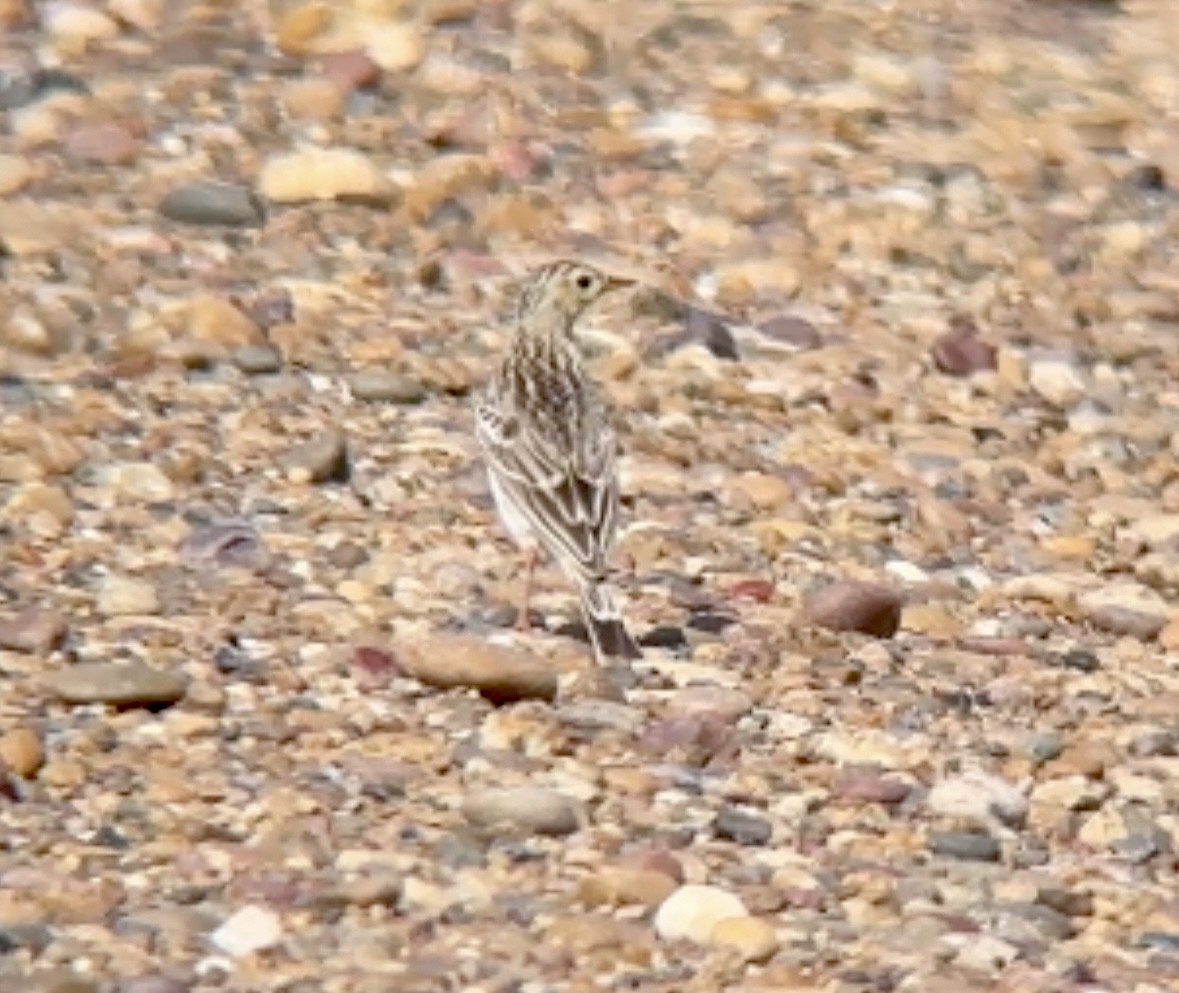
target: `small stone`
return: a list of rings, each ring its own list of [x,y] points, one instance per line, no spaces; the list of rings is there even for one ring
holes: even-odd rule
[[[557,791],[538,787],[486,788],[468,795],[463,804],[463,815],[472,825],[489,830],[522,831],[531,834],[554,836],[568,835],[578,830],[586,820],[585,811],[579,803]]]
[[[63,968],[31,972],[27,974],[21,988],[24,993],[101,993],[98,979]]]
[[[39,483],[28,483],[18,489],[0,511],[0,520],[19,527],[30,534],[45,538],[58,538],[69,529],[75,518],[74,502],[63,487]]]
[[[147,973],[122,980],[117,989],[117,993],[191,993],[192,985],[177,978],[160,973]]]
[[[805,623],[835,631],[856,631],[882,638],[888,638],[895,634],[900,624],[903,603],[901,597],[889,588],[875,584],[851,580],[839,580],[821,589],[807,598],[803,607],[803,618]]]
[[[957,322],[959,323],[937,339],[932,346],[931,355],[938,370],[952,376],[965,377],[984,371],[991,371],[997,369],[997,349],[992,345],[981,340],[972,322]]]
[[[810,321],[794,315],[781,315],[769,319],[757,326],[758,331],[767,338],[773,341],[800,350],[809,350],[819,348],[822,344],[822,338],[818,331]]]
[[[975,861],[992,862],[1000,860],[1001,848],[998,842],[989,835],[977,832],[946,830],[930,832],[928,842],[929,848],[933,853],[965,861]]]
[[[234,363],[242,372],[252,376],[269,375],[280,372],[283,365],[283,358],[281,352],[272,345],[262,344],[244,345],[234,351],[232,358]]]
[[[108,663],[81,663],[50,673],[45,679],[48,690],[67,703],[77,704],[104,703],[120,706],[153,705],[175,703],[183,697],[186,689],[186,680],[178,674],[159,669],[137,662],[112,662]]]
[[[1087,395],[1088,387],[1085,378],[1080,369],[1070,359],[1061,357],[1047,357],[1032,361],[1029,370],[1029,384],[1034,392],[1047,402],[1058,408],[1070,408]]]
[[[291,120],[325,122],[335,119],[343,113],[347,94],[329,80],[318,78],[288,80],[283,86],[280,94],[282,109]]]
[[[709,941],[710,946],[735,952],[742,961],[749,963],[762,963],[773,957],[780,948],[780,942],[774,928],[763,919],[746,916],[731,916],[718,921],[712,931]]]
[[[285,54],[297,56],[306,54],[311,51],[315,41],[328,32],[335,19],[331,5],[323,0],[311,0],[307,2],[288,7],[277,24],[275,42],[278,49]]]
[[[70,2],[45,4],[44,27],[57,44],[61,45],[71,54],[81,54],[92,43],[107,41],[117,37],[119,31],[118,24],[106,14],[83,4]]]
[[[321,65],[323,75],[342,91],[347,92],[358,89],[369,89],[379,82],[382,71],[380,66],[361,49],[341,52],[330,53],[324,56]]]
[[[925,802],[932,812],[943,817],[974,822],[985,827],[997,821],[1010,827],[1019,827],[1027,817],[1028,799],[1019,788],[998,777],[979,770],[971,770],[938,782],[931,790]]]
[[[36,174],[33,164],[25,157],[9,154],[0,154],[0,198],[19,191],[32,182]]]
[[[1119,536],[1142,544],[1151,549],[1161,550],[1170,548],[1179,549],[1179,514],[1150,514],[1130,522],[1123,531],[1119,531]]]
[[[378,871],[332,885],[315,896],[314,901],[318,906],[331,907],[355,906],[360,907],[395,907],[401,899],[404,888],[404,881],[401,876],[389,871]]]
[[[663,901],[654,917],[654,928],[660,938],[667,941],[687,940],[700,944],[708,944],[718,923],[726,919],[749,916],[745,906],[739,897],[727,890],[709,885],[689,884],[680,887]]]
[[[795,487],[788,481],[776,475],[758,472],[743,472],[727,482],[726,487],[731,499],[736,496],[748,501],[755,508],[763,510],[775,509],[792,503],[796,495]]]
[[[961,937],[961,947],[954,959],[955,963],[963,968],[990,976],[1010,966],[1019,958],[1020,952],[1018,947],[997,937],[983,933]]]
[[[58,648],[64,640],[68,629],[68,622],[65,616],[55,611],[33,608],[8,617],[0,618],[0,649],[39,655],[44,655]]]
[[[103,578],[98,592],[97,603],[98,610],[107,617],[121,616],[152,615],[158,613],[160,609],[159,599],[154,585],[147,581],[132,577],[110,575]]]
[[[0,735],[0,768],[6,768],[19,777],[27,779],[32,778],[45,762],[45,753],[44,746],[38,733],[30,727],[18,725]]]
[[[396,665],[405,674],[427,685],[444,690],[463,688],[474,689],[494,703],[501,704],[530,699],[551,701],[556,698],[558,683],[555,671],[546,661],[522,649],[496,645],[479,638],[461,635],[437,634],[416,642],[408,642],[398,647]]]
[[[140,153],[141,145],[138,139],[122,125],[112,124],[81,125],[68,133],[63,147],[67,155],[82,162],[103,165],[125,165],[134,161]]]
[[[1147,641],[1155,639],[1170,620],[1172,609],[1161,595],[1148,587],[1134,583],[1113,583],[1078,596],[1078,606],[1083,616],[1101,629]]]
[[[247,314],[233,303],[223,298],[210,295],[199,295],[189,302],[187,315],[188,335],[198,341],[232,347],[243,346],[259,342],[262,337],[260,331]]]
[[[387,179],[372,160],[359,151],[346,148],[322,148],[310,147],[300,151],[273,156],[263,166],[258,185],[264,196],[277,203],[293,203],[331,199],[354,200],[375,204],[385,204],[390,201],[392,189]]]
[[[166,194],[157,209],[162,216],[180,223],[204,226],[260,227],[266,220],[265,205],[261,198],[248,187],[206,180],[197,180],[175,187]]]
[[[718,838],[733,841],[744,846],[761,846],[767,844],[774,833],[770,822],[764,818],[750,813],[730,805],[726,805],[720,809],[713,821],[713,830]]]
[[[588,907],[609,906],[632,906],[653,907],[663,902],[677,887],[677,881],[664,873],[648,869],[624,867],[603,867],[583,879],[578,886],[578,899]]]
[[[245,521],[227,519],[195,527],[182,541],[179,548],[179,558],[184,565],[193,569],[224,567],[262,571],[271,564],[272,557],[262,537],[252,525]]]
[[[241,957],[276,946],[283,938],[282,920],[272,910],[250,904],[239,910],[221,924],[210,936],[211,943],[225,954],[235,958]]]
[[[345,482],[350,472],[348,447],[345,436],[337,430],[327,430],[319,435],[294,447],[282,456],[280,465],[292,480],[312,483]]]
[[[879,803],[887,805],[895,805],[904,801],[912,791],[912,787],[907,783],[899,779],[870,772],[853,772],[842,774],[832,787],[833,794],[841,798],[868,803]]]
[[[175,494],[175,488],[171,479],[155,464],[146,462],[137,462],[118,465],[106,471],[106,481],[122,499],[147,503],[164,503],[172,500]]]
[[[358,372],[349,378],[348,384],[354,399],[371,402],[386,402],[407,405],[421,403],[427,396],[427,392],[423,384],[415,378],[397,373],[377,370]]]

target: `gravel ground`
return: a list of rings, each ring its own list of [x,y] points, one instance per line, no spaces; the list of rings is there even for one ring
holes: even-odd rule
[[[166,0],[0,1],[0,988],[33,993],[719,991],[1158,993],[1179,987],[1179,283],[1179,24],[1168,0],[1109,3],[990,0],[608,3],[603,0],[345,0],[268,5]],[[570,254],[642,277],[643,288],[600,309],[587,336],[626,444],[619,584],[647,657],[631,672],[596,670],[559,574],[540,570],[535,633],[512,631],[521,562],[496,524],[471,435],[470,397],[502,346],[513,284],[531,262]]]

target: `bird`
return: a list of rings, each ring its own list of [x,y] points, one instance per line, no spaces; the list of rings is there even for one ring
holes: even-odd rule
[[[552,557],[574,585],[597,661],[641,659],[642,652],[621,618],[609,581],[607,559],[616,537],[619,501],[617,441],[608,406],[586,370],[576,332],[579,319],[589,307],[607,294],[635,285],[635,280],[612,276],[578,260],[558,259],[529,271],[519,293],[510,345],[475,404],[475,433],[485,461],[490,489],[502,524],[526,556],[519,626],[527,631],[533,572],[541,550]]]

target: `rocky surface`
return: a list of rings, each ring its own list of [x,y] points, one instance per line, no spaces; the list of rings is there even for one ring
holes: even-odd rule
[[[593,0],[313,0],[247,5],[170,0],[0,1],[0,988],[55,993],[562,991],[1162,991],[1179,985],[1179,336],[1173,245],[1179,230],[1179,28],[1168,0],[616,4]],[[470,397],[502,345],[514,279],[534,260],[571,253],[638,276],[645,288],[596,311],[585,336],[625,441],[619,587],[647,658],[632,671],[594,670],[560,573],[538,570],[532,631],[514,630],[522,564],[496,524],[471,436]]]

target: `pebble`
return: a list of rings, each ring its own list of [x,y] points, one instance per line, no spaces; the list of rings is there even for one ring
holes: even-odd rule
[[[767,922],[759,918],[744,916],[732,916],[718,921],[712,930],[708,944],[713,947],[735,952],[742,962],[757,964],[764,963],[773,957],[780,949],[780,941],[774,928]]]
[[[879,803],[887,805],[895,805],[904,801],[912,791],[912,786],[900,779],[869,772],[852,772],[843,773],[832,786],[833,795],[845,799],[869,803]]]
[[[248,904],[234,913],[211,933],[210,942],[222,952],[234,958],[239,958],[274,947],[282,941],[284,934],[281,918],[268,908]]]
[[[308,147],[299,151],[276,155],[264,163],[257,186],[267,199],[277,203],[295,203],[320,200],[349,199],[374,204],[385,204],[391,200],[392,190],[388,181],[373,161],[362,153],[353,149]]]
[[[959,324],[940,336],[931,347],[931,355],[938,370],[951,376],[966,377],[979,372],[994,371],[997,367],[997,348],[978,337],[977,329],[971,324]]]
[[[769,842],[773,833],[772,825],[764,818],[727,804],[719,810],[713,822],[713,830],[718,838],[733,841],[744,846],[762,846]]]
[[[1046,357],[1033,360],[1029,366],[1028,381],[1033,391],[1050,404],[1059,408],[1070,408],[1088,394],[1088,385],[1082,372],[1071,358]]]
[[[556,673],[547,661],[525,650],[492,644],[481,638],[461,635],[437,634],[417,641],[407,641],[397,646],[396,665],[405,674],[427,685],[443,690],[471,688],[498,705],[532,698],[551,702],[556,698],[558,686]]]
[[[1001,853],[1000,843],[989,835],[977,832],[949,830],[936,830],[929,833],[928,844],[932,853],[966,861],[994,862],[999,860]]]
[[[70,627],[67,619],[63,614],[51,610],[32,608],[11,616],[0,618],[0,649],[36,655],[44,655],[60,647]]]
[[[229,347],[238,347],[258,343],[262,336],[259,329],[245,312],[229,300],[209,294],[199,294],[189,302],[187,314],[187,327],[189,336],[197,341],[212,343]]]
[[[0,768],[6,768],[16,775],[26,779],[33,777],[45,762],[45,751],[40,735],[28,726],[18,725],[0,734]]]
[[[357,372],[348,379],[348,385],[353,397],[359,400],[373,402],[385,402],[409,405],[421,403],[428,395],[426,388],[421,382],[412,377],[399,373],[377,370]]]
[[[687,884],[677,889],[661,903],[653,921],[655,932],[662,939],[668,941],[687,940],[700,944],[708,944],[718,923],[729,918],[749,917],[748,911],[740,898],[728,890],[709,885]]]
[[[10,154],[0,154],[0,197],[8,196],[21,190],[32,182],[36,175],[36,171],[31,161],[22,156]]]
[[[175,493],[175,487],[171,479],[156,464],[145,462],[136,462],[113,466],[106,474],[106,481],[122,499],[151,503],[161,503],[173,500]]]
[[[147,580],[124,576],[111,575],[103,578],[98,589],[97,606],[99,612],[108,617],[122,616],[151,615],[158,613],[161,607],[155,586]]]
[[[649,869],[607,866],[599,869],[579,882],[577,891],[578,899],[588,907],[609,906],[631,906],[654,907],[662,903],[677,887],[677,880],[662,872]]]
[[[823,341],[821,335],[811,322],[801,317],[793,315],[779,315],[756,325],[759,333],[774,342],[786,345],[796,350],[811,350],[821,347]]]
[[[158,204],[158,212],[164,217],[184,224],[235,227],[259,227],[266,222],[266,208],[261,198],[248,187],[208,180],[196,180],[173,187]]]
[[[902,598],[890,588],[876,584],[851,580],[840,580],[827,585],[805,599],[802,614],[804,623],[836,631],[856,631],[882,638],[891,638],[899,628],[903,603]]]
[[[555,836],[568,835],[580,829],[586,820],[586,813],[578,802],[557,791],[538,787],[507,787],[482,789],[469,793],[462,803],[463,816],[473,825],[490,831],[525,832],[531,834]]]
[[[343,433],[334,429],[328,429],[289,450],[280,458],[280,466],[293,481],[314,483],[343,482],[349,477],[350,463],[347,441]]]
[[[1146,641],[1155,639],[1170,620],[1173,609],[1162,596],[1149,587],[1134,583],[1113,583],[1078,596],[1077,604],[1083,616],[1099,628]]]
[[[120,706],[151,705],[175,703],[184,696],[188,682],[180,674],[152,667],[139,662],[99,662],[77,664],[49,673],[44,679],[49,691],[67,703],[75,704],[104,703]]]
[[[371,88],[379,82],[382,71],[380,66],[361,49],[329,53],[321,60],[321,70],[326,78],[343,91]]]
[[[137,159],[141,150],[141,143],[130,131],[118,124],[81,125],[70,131],[65,138],[64,149],[67,155],[82,162],[101,165],[128,165]]]
[[[232,361],[243,372],[250,376],[270,375],[280,372],[283,366],[283,358],[281,352],[272,345],[262,344],[251,344],[242,346],[235,350],[232,356]]]
[[[1019,827],[1027,817],[1028,799],[1019,788],[1001,778],[979,770],[972,770],[937,782],[926,797],[926,804],[931,812],[943,817],[973,822],[986,828],[997,821],[1009,827]]]

